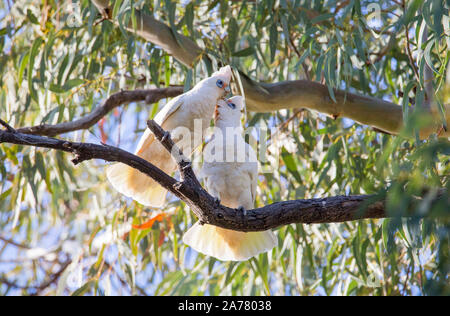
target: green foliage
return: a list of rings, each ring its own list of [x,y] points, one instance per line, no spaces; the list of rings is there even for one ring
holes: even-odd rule
[[[167,216],[144,230],[132,228],[154,217],[156,212],[118,195],[107,182],[102,161],[89,161],[75,168],[66,154],[23,146],[0,144],[0,294],[38,294],[107,295],[114,294],[157,295],[449,295],[449,207],[450,143],[433,135],[425,141],[414,139],[424,116],[412,111],[411,100],[419,107],[425,102],[425,66],[432,68],[436,103],[441,105],[450,101],[450,81],[448,69],[450,54],[449,7],[442,0],[407,1],[404,8],[395,1],[380,1],[373,17],[371,1],[306,1],[302,0],[232,1],[114,1],[112,16],[120,22],[103,21],[91,0],[74,1],[73,11],[59,1],[7,1],[0,2],[0,117],[16,127],[67,122],[89,113],[111,94],[119,90],[167,86],[171,84],[184,85],[186,90],[212,71],[205,58],[190,71],[161,49],[125,29],[130,24],[136,29],[136,10],[152,14],[171,28],[175,37],[182,34],[196,41],[211,57],[213,68],[220,63],[232,64],[251,76],[269,82],[307,78],[327,84],[332,100],[335,88],[390,100],[404,107],[406,127],[402,136],[383,135],[347,119],[334,120],[314,112],[284,110],[274,113],[247,113],[247,126],[263,124],[281,132],[268,142],[270,156],[280,152],[280,168],[260,176],[257,206],[284,200],[351,194],[374,194],[374,199],[386,199],[390,219],[314,225],[290,225],[276,229],[279,247],[247,262],[221,262],[194,252],[182,243],[182,235],[196,220],[182,202],[173,199],[166,209]],[[61,136],[69,139],[98,142],[102,140],[132,151],[144,127],[144,120],[155,115],[160,105],[133,104],[116,111],[90,130]],[[68,23],[75,13],[82,20],[81,25]],[[53,275],[59,276],[47,288],[40,289]],[[414,65],[410,61],[406,45],[410,46]],[[439,193],[444,199],[434,202]]]

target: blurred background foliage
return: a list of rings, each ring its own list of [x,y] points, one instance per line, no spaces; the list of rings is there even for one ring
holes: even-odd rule
[[[246,127],[264,124],[277,131],[277,142],[268,139],[268,154],[280,158],[280,168],[260,175],[257,206],[283,200],[351,194],[371,194],[388,199],[387,210],[394,218],[316,225],[289,225],[276,230],[280,246],[268,253],[242,263],[220,262],[197,253],[182,244],[182,235],[196,219],[182,202],[172,199],[163,216],[116,193],[106,181],[103,161],[90,161],[74,168],[69,155],[48,150],[0,144],[0,295],[112,295],[449,295],[449,208],[450,142],[433,135],[428,140],[419,140],[416,136],[425,116],[415,111],[405,111],[406,128],[401,136],[384,135],[344,118],[334,119],[300,108],[269,113],[247,113]],[[435,0],[361,1],[357,0],[187,1],[114,1],[112,14],[119,24],[103,21],[91,1],[1,0],[0,9],[0,117],[15,127],[69,121],[87,114],[113,93],[119,90],[184,85],[187,89],[212,71],[203,61],[190,70],[158,47],[126,31],[124,25],[133,20],[136,8],[153,15],[173,30],[191,38],[210,55],[213,67],[222,62],[234,65],[255,79],[267,82],[308,79],[328,84],[331,98],[335,88],[392,101],[408,109],[419,109],[426,103],[424,74],[427,67],[431,68],[435,107],[450,102],[450,73],[448,69],[450,38],[449,1]],[[60,135],[66,139],[95,142],[103,141],[133,151],[147,120],[166,102],[153,105],[133,104],[119,108],[88,130]],[[433,203],[438,192],[445,198]],[[418,217],[400,218],[412,212]],[[131,227],[146,223],[140,230]]]

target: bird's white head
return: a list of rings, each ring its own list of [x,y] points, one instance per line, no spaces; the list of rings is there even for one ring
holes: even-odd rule
[[[219,97],[223,97],[231,91],[230,87],[230,83],[232,78],[232,70],[231,66],[227,65],[227,66],[222,67],[217,71],[213,73],[211,77],[207,78],[204,83],[213,88],[218,93]]]
[[[241,96],[235,96],[227,100],[219,99],[216,106],[215,113],[214,117],[215,123],[218,127],[237,127],[241,125],[241,121],[240,120],[242,112],[245,106],[245,99]]]

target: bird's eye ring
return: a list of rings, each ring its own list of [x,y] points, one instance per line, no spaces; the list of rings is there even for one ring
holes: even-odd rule
[[[219,88],[223,88],[224,84],[224,82],[223,81],[219,79],[220,80],[217,80],[216,84]]]
[[[227,103],[230,108],[235,109],[236,107],[236,105],[234,103],[230,102]]]

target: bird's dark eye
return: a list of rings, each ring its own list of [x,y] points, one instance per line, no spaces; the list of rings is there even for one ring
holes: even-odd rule
[[[237,106],[233,103],[229,102],[227,103],[230,108],[235,109],[236,107]]]
[[[216,84],[219,88],[223,88],[224,84],[224,82],[223,81],[219,79],[220,80],[217,80]]]

